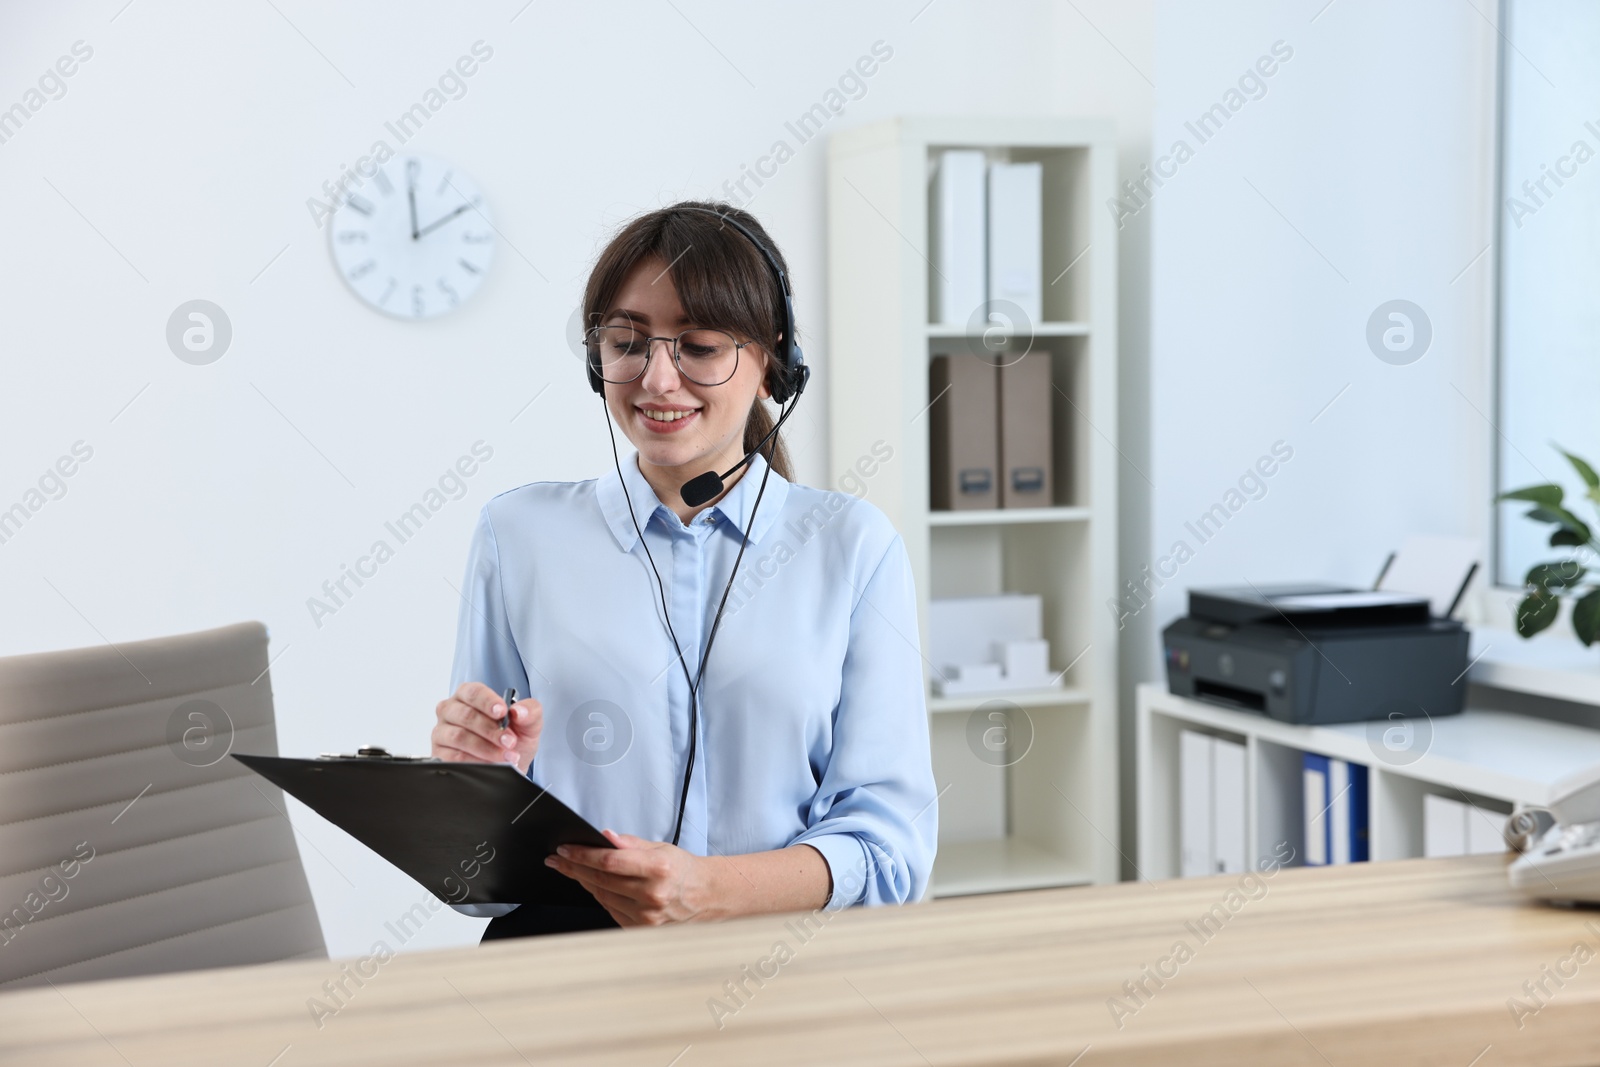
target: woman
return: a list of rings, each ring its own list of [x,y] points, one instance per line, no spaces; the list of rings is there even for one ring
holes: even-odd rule
[[[591,385],[636,452],[593,481],[532,483],[492,498],[480,515],[469,554],[450,696],[437,706],[432,753],[445,761],[510,762],[606,832],[615,849],[570,848],[546,862],[588,890],[604,909],[498,905],[458,906],[472,914],[495,915],[485,939],[592,927],[711,920],[758,913],[916,901],[928,885],[937,821],[913,587],[905,547],[884,514],[862,499],[791,483],[787,456],[763,400],[797,398],[806,376],[795,344],[781,257],[752,215],[720,203],[682,203],[645,214],[626,225],[602,252],[588,280],[582,308]],[[704,502],[686,484],[709,473],[725,472],[721,492]],[[507,730],[499,691],[512,687],[531,696],[514,702]]]

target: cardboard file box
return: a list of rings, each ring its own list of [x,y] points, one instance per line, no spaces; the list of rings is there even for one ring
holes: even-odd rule
[[[1001,478],[1000,507],[1049,507],[1053,502],[1052,407],[1051,358],[1049,351],[1036,350],[999,366],[1000,411],[999,416]]]
[[[929,384],[930,410],[930,506],[936,510],[992,509],[999,506],[998,383],[997,368],[976,355],[936,355],[930,361]]]

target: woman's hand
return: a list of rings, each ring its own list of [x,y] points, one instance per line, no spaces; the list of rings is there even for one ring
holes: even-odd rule
[[[431,733],[432,755],[442,760],[459,762],[510,763],[526,776],[538,748],[542,726],[542,705],[531,697],[517,702],[512,706],[509,727],[501,731],[498,721],[507,714],[502,696],[482,683],[463,683],[453,695],[439,702],[436,708],[437,722]]]
[[[719,898],[710,861],[673,845],[604,830],[606,837],[616,845],[615,849],[563,846],[545,862],[557,871],[580,882],[621,926],[652,925],[718,918]]]

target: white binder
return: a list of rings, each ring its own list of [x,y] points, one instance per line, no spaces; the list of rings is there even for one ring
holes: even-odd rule
[[[1020,329],[1042,322],[1042,163],[1024,163],[995,163],[990,166],[988,197],[988,296],[990,301],[1008,301],[1017,305],[1028,318],[1028,323],[1000,322]]]
[[[1423,796],[1424,828],[1424,856],[1429,858],[1467,855],[1467,819],[1469,812],[1466,804],[1454,799],[1433,794],[1427,794]]]
[[[932,245],[937,271],[932,318],[935,322],[965,326],[984,302],[986,281],[985,156],[981,150],[952,150],[941,152],[936,167],[931,200],[934,206]]]
[[[1330,759],[1328,788],[1331,849],[1330,864],[1349,864],[1352,860],[1351,851],[1352,829],[1351,825],[1352,803],[1349,764],[1341,759]]]
[[[1213,855],[1213,870],[1217,873],[1239,874],[1247,870],[1246,858],[1245,745],[1216,737],[1213,741],[1212,766]]]
[[[1322,761],[1311,757],[1303,762],[1303,806],[1305,822],[1305,866],[1323,866],[1330,862],[1329,834],[1326,822],[1330,798],[1328,787],[1328,773],[1322,769]]]
[[[1212,740],[1211,736],[1184,729],[1179,736],[1179,781],[1180,877],[1201,877],[1214,873],[1212,830]]]
[[[1507,816],[1498,812],[1472,807],[1467,812],[1466,848],[1471,855],[1504,853],[1507,849],[1503,832]]]

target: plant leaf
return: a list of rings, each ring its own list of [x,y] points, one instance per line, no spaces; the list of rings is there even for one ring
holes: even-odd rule
[[[1557,617],[1559,603],[1555,596],[1542,592],[1535,592],[1528,595],[1517,607],[1515,621],[1516,632],[1522,637],[1528,638],[1549,627]]]
[[[1574,587],[1588,572],[1585,567],[1573,560],[1557,562],[1536,564],[1527,573],[1524,584],[1543,590],[1556,590]]]
[[[1583,545],[1588,542],[1576,532],[1565,527],[1560,527],[1553,532],[1549,540],[1550,547],[1574,547]]]
[[[1559,506],[1553,507],[1541,506],[1530,510],[1526,516],[1529,520],[1557,524],[1582,537],[1581,543],[1587,543],[1592,536],[1589,527],[1574,515]]]
[[[1600,588],[1593,588],[1575,602],[1572,615],[1573,629],[1581,641],[1587,646],[1593,644],[1600,632]]]
[[[1580,476],[1591,491],[1600,489],[1600,477],[1589,463],[1574,454],[1561,450],[1563,454]]]
[[[1501,494],[1496,500],[1518,500],[1527,501],[1547,507],[1560,508],[1563,500],[1563,488],[1559,485],[1551,483],[1531,486]]]

